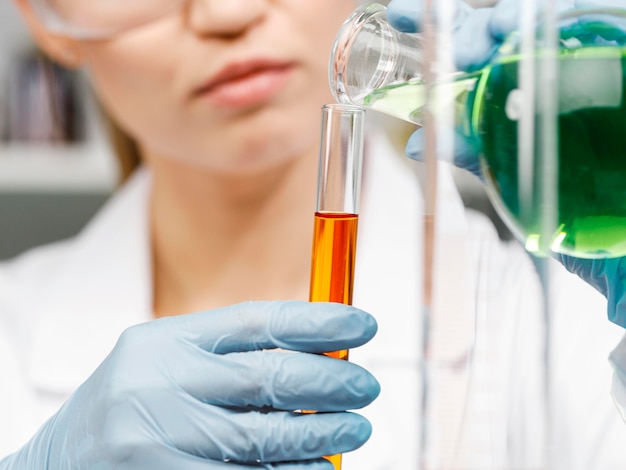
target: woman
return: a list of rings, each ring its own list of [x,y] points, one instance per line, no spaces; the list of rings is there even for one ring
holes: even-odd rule
[[[357,449],[372,431],[366,419],[343,410],[366,407],[380,391],[372,375],[354,364],[309,354],[272,354],[261,350],[279,347],[308,353],[356,347],[367,342],[377,330],[372,317],[356,308],[285,300],[307,300],[320,106],[331,101],[326,80],[328,52],[338,26],[356,5],[349,0],[200,0],[144,6],[140,3],[104,4],[75,0],[66,3],[16,0],[40,47],[65,65],[85,68],[101,103],[126,140],[138,151],[142,164],[93,222],[74,240],[35,250],[2,267],[0,310],[3,384],[12,384],[2,402],[3,455],[16,451],[0,463],[1,468],[245,468],[240,463],[278,468],[331,468],[320,456]],[[351,357],[373,373],[383,385],[380,397],[365,412],[373,423],[373,437],[364,449],[345,456],[345,469],[407,469],[416,461],[419,423],[418,324],[421,226],[405,214],[421,214],[420,193],[413,165],[399,157],[384,135],[372,130],[368,139],[354,304],[374,314],[380,327],[377,337]],[[449,259],[469,276],[483,266],[483,283],[508,293],[489,302],[488,317],[497,319],[506,310],[538,312],[538,283],[530,262],[517,245],[500,244],[492,229],[479,216],[462,213],[458,197],[450,187],[441,205],[450,212],[449,239],[458,242]],[[608,441],[586,445],[589,436],[575,432],[563,438],[573,461],[560,468],[610,468],[619,447]],[[595,399],[603,384],[579,392],[603,423],[589,433],[611,432],[614,440],[625,436],[609,400]],[[473,294],[457,295],[466,277],[443,284],[452,309],[470,304]],[[563,405],[561,430],[589,418]],[[618,333],[597,322],[597,335],[610,340]],[[583,352],[589,357],[605,353],[600,340]],[[575,362],[576,373],[604,375],[593,365],[588,369]],[[303,416],[283,410],[312,409],[328,412]]]

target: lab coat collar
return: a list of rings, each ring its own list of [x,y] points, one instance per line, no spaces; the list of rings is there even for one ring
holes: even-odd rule
[[[111,199],[97,215],[69,245],[69,249],[53,279],[38,292],[37,307],[41,313],[35,330],[29,365],[29,377],[38,389],[57,394],[68,394],[85,380],[114,346],[119,334],[130,325],[146,321],[152,317],[151,267],[148,222],[149,174],[141,168]]]

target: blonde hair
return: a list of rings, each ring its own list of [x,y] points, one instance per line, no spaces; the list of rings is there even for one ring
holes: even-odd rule
[[[101,107],[101,113],[105,127],[107,131],[114,154],[118,164],[119,172],[120,184],[124,183],[140,165],[142,160],[140,150],[136,141],[119,126],[106,110]]]

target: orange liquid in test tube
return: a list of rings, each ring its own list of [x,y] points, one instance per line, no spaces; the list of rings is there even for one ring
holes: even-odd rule
[[[351,305],[352,301],[358,216],[354,214],[334,213],[324,213],[316,212],[315,216],[310,291],[309,301],[325,301],[341,303]],[[348,350],[341,350],[325,354],[340,359],[348,359]]]
[[[310,293],[309,301],[325,301],[336,302],[351,305],[352,301],[358,217],[356,214],[333,213],[324,213],[316,212],[315,216]],[[348,349],[325,353],[325,355],[339,359],[348,360]],[[341,470],[341,454],[326,457],[334,466],[336,470]]]

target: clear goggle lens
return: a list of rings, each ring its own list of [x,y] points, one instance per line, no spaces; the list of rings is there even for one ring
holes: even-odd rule
[[[84,39],[100,39],[110,37],[129,29],[154,20],[178,8],[183,4],[185,0],[29,0],[32,7],[47,29],[54,33]]]

